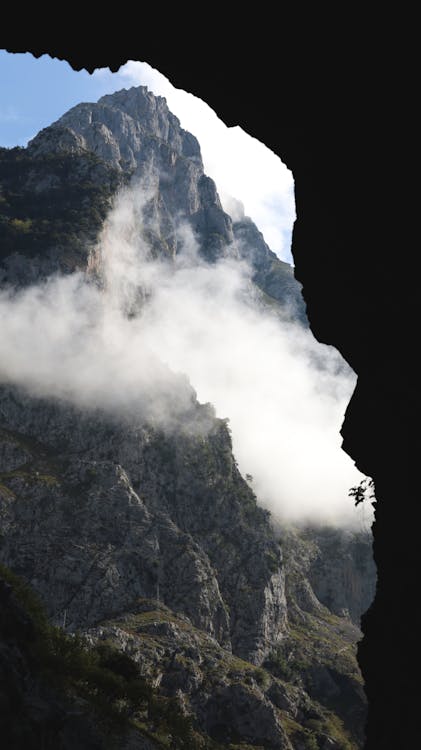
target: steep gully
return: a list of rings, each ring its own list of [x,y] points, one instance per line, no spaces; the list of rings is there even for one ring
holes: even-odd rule
[[[23,50],[65,58],[75,68],[118,67],[129,59],[146,59],[178,85],[204,98],[230,126],[238,123],[277,152],[294,174],[297,214],[292,246],[296,278],[301,282],[312,331],[319,340],[336,346],[358,374],[358,385],[350,403],[343,427],[344,447],[362,471],[375,478],[377,502],[374,532],[374,553],[378,571],[376,599],[363,619],[364,638],[358,652],[369,702],[366,749],[409,747],[418,711],[416,679],[419,663],[419,615],[413,605],[418,581],[418,525],[407,522],[403,508],[410,507],[414,493],[417,447],[415,439],[419,408],[413,348],[405,345],[414,340],[415,316],[415,283],[407,277],[403,286],[396,267],[387,253],[402,246],[401,231],[394,232],[386,218],[404,208],[390,193],[379,130],[386,128],[384,89],[373,103],[371,99],[371,76],[364,82],[358,62],[342,71],[342,87],[334,87],[330,78],[318,80],[319,69],[303,74],[289,71],[284,97],[294,114],[280,124],[274,113],[273,80],[258,73],[272,68],[279,52],[266,43],[254,59],[255,79],[259,78],[259,108],[255,107],[249,96],[250,76],[235,76],[236,97],[220,86],[220,77],[213,72],[244,62],[249,51],[239,43],[237,62],[220,47],[217,59],[202,53],[196,56],[195,65],[157,50],[152,40],[130,43],[126,36],[120,51],[98,41],[95,51],[89,43],[78,43],[78,50],[48,39],[39,49],[27,45]],[[315,116],[313,86],[317,94],[319,118]],[[10,51],[24,51],[18,46]]]

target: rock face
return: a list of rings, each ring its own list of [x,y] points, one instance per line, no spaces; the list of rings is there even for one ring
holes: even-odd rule
[[[187,616],[175,613],[160,602],[138,598],[129,611],[88,630],[81,641],[48,624],[30,590],[4,567],[0,568],[0,634],[3,642],[0,651],[0,698],[3,708],[0,718],[3,739],[10,748],[36,750],[42,745],[67,750],[90,748],[120,750],[152,750],[166,746],[215,750],[236,745],[294,750],[308,747],[314,733],[308,727],[318,726],[317,739],[331,747],[342,748],[332,713],[310,699],[302,687],[288,684],[267,671],[240,659],[221,647],[211,636],[194,627]],[[115,704],[121,690],[127,697],[122,707]]]
[[[376,571],[373,557],[371,535],[366,531],[349,530],[328,526],[311,525],[287,528],[273,519],[272,522],[277,534],[281,536],[282,544],[289,566],[294,568],[296,577],[299,573],[301,583],[305,581],[306,590],[311,591],[318,601],[339,617],[348,617],[358,629],[361,625],[361,617],[374,599],[376,584]]]
[[[348,615],[354,624],[361,628],[361,617],[368,608],[373,600],[375,594],[376,580],[376,570],[373,558],[371,533],[365,532],[355,532],[337,529],[324,528],[324,529],[311,528],[306,530],[305,535],[316,546],[317,550],[308,572],[308,577],[312,587],[318,599],[334,613],[341,616]]]
[[[126,610],[137,597],[161,598],[168,606],[189,616],[193,623],[240,656],[259,663],[282,634],[286,624],[286,607],[280,548],[271,535],[266,512],[258,507],[254,495],[238,471],[231,452],[231,442],[225,423],[214,419],[211,431],[203,437],[182,432],[168,436],[135,421],[115,422],[103,413],[91,414],[57,403],[27,397],[19,391],[2,389],[1,479],[3,540],[1,547],[1,560],[31,583],[41,595],[53,620],[60,624],[65,618],[68,628],[85,628],[114,613]]]
[[[53,125],[56,132],[63,131],[57,139],[57,147],[68,151],[70,144],[74,151],[87,150],[97,154],[102,160],[123,171],[135,171],[145,164],[145,153],[150,160],[150,140],[154,139],[159,149],[153,153],[156,158],[160,148],[197,164],[198,168],[203,169],[199,143],[194,136],[181,128],[178,118],[170,112],[164,98],[153,94],[144,85],[103,96],[96,104],[79,104],[70,110]],[[28,144],[33,151],[40,153],[49,153],[51,149],[51,139],[50,128],[46,128]]]
[[[163,605],[141,600],[130,614],[122,613],[118,618],[105,622],[87,633],[93,643],[110,641],[139,663],[142,673],[168,695],[183,694],[186,713],[195,715],[200,727],[215,741],[224,744],[239,741],[272,748],[290,748],[291,744],[283,725],[282,710],[291,712],[295,717],[306,714],[310,708],[310,703],[303,692],[282,682],[223,650],[202,631],[195,629],[187,618],[176,615]],[[149,648],[145,648],[144,641],[149,639]],[[270,699],[271,693],[276,694],[276,700]]]
[[[104,638],[131,652],[163,689],[180,696],[199,724],[217,742],[245,742],[264,747],[304,748],[311,738],[330,747],[359,747],[364,713],[360,678],[355,663],[355,645],[360,631],[330,611],[316,598],[315,588],[326,605],[322,574],[311,577],[304,551],[293,579],[285,585],[285,566],[266,511],[258,507],[255,496],[237,469],[226,422],[216,419],[211,407],[200,405],[192,391],[183,425],[165,432],[135,411],[118,418],[101,410],[81,410],[61,400],[36,398],[12,386],[0,387],[0,560],[28,581],[40,595],[53,623],[88,633],[93,643]],[[153,255],[173,258],[178,254],[180,216],[192,229],[206,261],[215,262],[219,257],[246,258],[252,265],[254,283],[263,300],[268,296],[283,314],[298,316],[305,323],[302,300],[290,267],[276,259],[253,223],[245,217],[235,222],[223,211],[213,181],[204,174],[197,141],[183,130],[164,102],[141,87],[78,106],[35,138],[27,148],[0,151],[0,177],[5,211],[0,229],[4,241],[0,265],[2,285],[24,286],[58,271],[66,274],[77,270],[101,273],[92,249],[117,189],[136,179],[146,186],[145,235]],[[208,678],[205,649],[213,649],[209,665],[222,670],[223,662],[235,671],[235,659],[248,660],[240,680]],[[330,649],[315,646],[331,638],[346,655],[334,666]],[[289,683],[301,696],[291,703],[281,682]],[[302,656],[283,669],[290,647]],[[260,678],[266,687],[256,684],[256,668],[264,663]],[[343,695],[350,696],[351,714],[343,703]]]
[[[375,573],[370,546],[366,533],[321,526],[287,527],[272,519],[272,523],[281,540],[284,557],[289,628],[285,637],[264,662],[264,666],[279,677],[287,680],[299,668],[301,684],[312,699],[320,702],[342,717],[345,726],[362,745],[364,739],[365,699],[361,676],[355,666],[355,644],[361,636],[360,619],[366,605],[366,598],[373,597],[375,588]]]

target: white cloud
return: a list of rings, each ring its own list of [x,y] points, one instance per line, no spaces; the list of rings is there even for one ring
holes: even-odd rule
[[[99,69],[92,75],[108,86],[113,82],[113,89],[135,85],[146,85],[154,94],[164,96],[170,109],[179,119],[183,128],[191,132],[199,139],[206,173],[214,179],[226,211],[229,207],[228,195],[243,202],[246,214],[254,220],[269,246],[282,259],[292,264],[290,248],[292,226],[295,218],[295,208],[292,174],[276,155],[259,141],[249,135],[239,126],[228,128],[208,105],[199,98],[173,86],[166,77],[146,63],[129,60],[115,75],[107,69]]]
[[[58,278],[15,294],[3,292],[0,296],[0,381],[19,383],[34,392],[66,398],[85,407],[100,406],[114,411],[135,410],[172,428],[188,412],[192,394],[184,372],[196,390],[200,401],[214,403],[219,417],[229,417],[232,430],[234,453],[244,474],[251,473],[259,500],[284,518],[296,520],[310,518],[356,525],[361,517],[347,494],[349,487],[359,482],[361,475],[340,448],[339,431],[345,408],[355,384],[355,376],[331,347],[319,345],[310,334],[296,325],[288,324],[250,305],[250,271],[245,264],[225,259],[211,266],[200,260],[189,225],[178,227],[185,249],[174,263],[152,260],[141,235],[142,211],[146,196],[139,186],[120,195],[105,225],[100,242],[105,286],[103,293],[80,274]],[[144,296],[140,314],[134,317],[126,316],[139,298],[139,288]]]

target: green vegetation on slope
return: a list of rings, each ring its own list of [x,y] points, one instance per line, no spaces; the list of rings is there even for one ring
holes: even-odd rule
[[[121,178],[116,171],[89,152],[75,154],[62,152],[33,157],[28,150],[17,147],[12,149],[0,148],[0,261],[16,251],[29,257],[44,253],[50,248],[59,247],[67,252],[68,270],[73,270],[79,261],[86,260],[86,239],[94,242],[110,207],[110,199],[119,186]]]
[[[150,683],[140,673],[139,667],[134,660],[108,643],[90,645],[86,638],[76,635],[68,635],[61,629],[49,624],[42,606],[33,592],[23,581],[4,566],[0,566],[0,581],[16,605],[3,608],[0,624],[1,637],[7,642],[13,642],[15,652],[19,649],[30,670],[32,685],[36,679],[60,707],[62,713],[83,714],[94,719],[103,747],[118,747],[119,738],[131,730],[151,739],[156,747],[169,748],[202,748],[206,750],[215,749],[219,746],[194,729],[190,718],[183,713],[176,698],[159,695]],[[26,696],[20,695],[14,702],[15,715],[7,717],[13,721],[13,747],[33,746],[28,738],[37,729],[25,711]],[[60,728],[54,724],[58,718],[53,715],[51,726],[42,726],[42,734],[51,737]]]

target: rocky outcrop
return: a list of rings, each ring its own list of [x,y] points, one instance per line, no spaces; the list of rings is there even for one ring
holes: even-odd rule
[[[348,617],[357,628],[361,628],[361,617],[373,600],[376,586],[376,571],[373,558],[371,533],[364,530],[353,530],[324,525],[303,525],[299,527],[288,527],[272,518],[273,527],[281,538],[282,545],[289,568],[293,567],[295,578],[310,592],[316,607],[316,602],[325,606],[331,612],[341,617]]]
[[[183,696],[185,714],[195,717],[199,727],[214,740],[226,744],[230,742],[243,742],[277,748],[292,748],[283,725],[282,709],[297,718],[310,711],[310,703],[303,691],[283,683],[264,671],[228,653],[202,631],[195,629],[187,618],[175,614],[162,604],[141,599],[129,614],[123,614],[88,631],[92,644],[103,641],[112,643],[139,663],[142,673],[167,696]],[[273,693],[275,701],[269,697]]]
[[[1,566],[0,573],[0,635],[2,639],[0,654],[0,698],[3,708],[0,718],[3,739],[11,750],[47,748],[65,750],[92,748],[116,750],[152,750],[165,746],[218,750],[231,745],[299,750],[306,748],[313,737],[330,747],[345,748],[346,736],[331,711],[309,698],[302,687],[289,684],[263,669],[232,655],[202,630],[196,629],[185,615],[174,612],[157,600],[137,599],[130,611],[88,630],[83,637],[69,636],[48,623],[32,591],[17,577]]]
[[[62,128],[64,133],[57,140],[57,147],[68,149],[63,142],[64,137],[74,144],[74,150],[85,149],[97,154],[102,160],[123,171],[138,170],[150,156],[150,148],[149,139],[153,138],[161,146],[167,146],[168,152],[196,163],[199,168],[203,168],[199,144],[195,136],[182,129],[178,118],[169,111],[165,98],[152,94],[145,85],[124,89],[110,95],[105,95],[94,104],[79,104],[72,108],[54,124],[53,131]],[[51,131],[47,127],[28,144],[35,153],[49,153],[51,149]]]
[[[329,610],[340,616],[348,616],[357,627],[361,628],[361,617],[371,604],[374,598],[376,585],[376,570],[373,558],[372,545],[372,536],[370,532],[360,532],[328,528],[306,528],[305,538],[309,539],[316,545],[317,549],[308,571],[308,578],[317,597]]]
[[[268,663],[273,669],[259,668],[222,649],[209,636],[194,628],[187,618],[179,616],[157,601],[139,600],[130,613],[125,613],[88,631],[88,639],[93,644],[104,642],[111,643],[138,663],[143,675],[156,686],[164,696],[177,697],[182,701],[186,715],[191,717],[200,730],[222,745],[244,743],[253,747],[300,749],[309,747],[316,742],[323,747],[342,748],[357,747],[352,736],[332,712],[315,699],[310,699],[301,680],[295,684],[275,675],[276,665]],[[325,673],[325,682],[330,679],[328,669],[316,660],[312,675]],[[345,635],[343,651],[351,645]],[[355,697],[348,702],[355,712]],[[335,683],[335,697],[342,693]],[[353,715],[356,726],[361,716]],[[343,660],[349,659],[349,654],[345,654]]]
[[[331,558],[332,548],[347,549],[349,555],[358,544],[347,531],[322,527],[308,527],[299,529],[283,526],[281,540],[284,556],[287,607],[289,627],[285,637],[269,655],[263,665],[280,678],[296,681],[312,699],[318,701],[341,717],[345,727],[360,747],[364,740],[364,724],[366,717],[366,704],[362,679],[355,662],[357,644],[361,636],[360,627],[351,620],[349,608],[352,604],[357,607],[356,613],[360,616],[362,600],[346,587],[342,574],[347,561],[338,551],[336,559]],[[366,584],[373,595],[374,583],[373,577]],[[355,571],[357,579],[362,580],[366,571]],[[335,610],[335,605],[345,602],[349,606]],[[319,570],[327,571],[326,585]],[[341,567],[336,572],[335,565],[340,561]],[[325,596],[327,587],[330,597]]]
[[[77,105],[55,123],[42,131],[28,144],[28,154],[35,159],[61,154],[93,154],[110,169],[120,172],[122,181],[132,180],[141,183],[148,205],[146,227],[149,241],[159,245],[159,251],[174,256],[177,252],[177,228],[180,221],[188,221],[197,234],[202,254],[210,261],[227,254],[236,256],[231,219],[223,210],[213,181],[204,174],[199,145],[195,137],[181,128],[179,121],[168,109],[165,99],[155,96],[144,87],[137,87],[103,97],[97,103]]]
[[[285,630],[286,609],[280,548],[273,538],[265,511],[257,507],[254,495],[240,475],[232,455],[230,438],[225,423],[214,418],[210,433],[201,436],[180,431],[170,436],[133,420],[116,420],[104,413],[88,413],[58,402],[31,398],[14,389],[2,390],[1,406],[2,425],[1,442],[1,560],[31,583],[42,597],[53,620],[74,629],[89,626],[111,615],[127,609],[136,597],[158,597],[170,607],[189,616],[193,623],[239,655],[259,663]]]
[[[301,294],[301,288],[294,276],[293,268],[289,264],[282,261],[271,251],[264,239],[263,235],[249,217],[243,216],[240,220],[234,221],[233,226],[234,235],[240,256],[245,260],[255,269],[254,282],[270,299],[275,300],[282,305],[281,309],[290,317],[296,321],[299,320],[303,325],[307,325],[307,319],[304,305]]]

